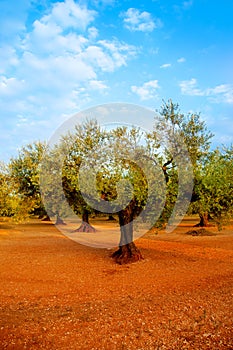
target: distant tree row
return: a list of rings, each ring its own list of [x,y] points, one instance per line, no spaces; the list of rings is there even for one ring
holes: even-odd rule
[[[67,210],[63,207],[61,198],[64,196],[73,212],[82,216],[82,225],[77,230],[89,231],[94,229],[89,222],[89,214],[98,213],[98,208],[106,209],[111,208],[109,214],[116,211],[121,229],[121,237],[118,250],[113,255],[118,263],[140,260],[141,254],[133,241],[133,227],[135,218],[140,217],[152,225],[163,226],[168,222],[176,204],[179,187],[179,178],[181,171],[185,169],[182,190],[185,196],[186,181],[188,185],[188,171],[192,172],[193,186],[187,214],[200,214],[200,226],[208,226],[210,219],[220,228],[231,219],[233,212],[233,146],[211,149],[211,140],[213,136],[198,114],[181,114],[178,104],[169,101],[162,104],[153,132],[145,133],[135,127],[117,127],[108,131],[101,128],[95,120],[88,120],[81,125],[77,125],[73,134],[67,134],[53,148],[48,150],[45,143],[37,142],[22,148],[17,157],[11,159],[8,165],[0,163],[0,216],[10,216],[16,220],[22,220],[32,215],[43,218],[49,215],[57,218],[57,223],[63,223]],[[43,165],[44,187],[41,194],[39,179],[41,163]],[[62,190],[53,186],[57,180],[62,182]],[[179,169],[178,158],[183,158],[182,165],[183,169]],[[94,187],[90,175],[94,173],[96,181]],[[163,175],[163,181],[158,181],[159,175],[159,168]],[[42,201],[48,197],[46,210]],[[184,143],[187,154],[183,153],[182,143]],[[41,160],[46,151],[46,162]],[[154,220],[157,209],[159,216]],[[190,161],[193,168],[187,168]],[[183,161],[187,158],[187,164]]]

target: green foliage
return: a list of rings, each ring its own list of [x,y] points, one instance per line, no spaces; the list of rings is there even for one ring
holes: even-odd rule
[[[168,100],[168,102],[164,102],[159,113],[155,127],[154,133],[155,139],[166,147],[167,153],[171,158],[182,153],[182,146],[185,145],[194,168],[202,161],[204,156],[208,153],[210,146],[210,141],[213,136],[213,134],[208,130],[205,122],[201,120],[200,114],[190,113],[186,114],[186,115],[180,112],[179,105],[172,102],[172,100]]]
[[[202,121],[199,114],[189,113],[185,115],[180,112],[178,105],[169,100],[163,103],[156,120],[153,132],[147,135],[138,128],[119,127],[109,130],[102,129],[95,120],[88,120],[81,125],[77,125],[73,134],[68,134],[57,144],[47,150],[47,154],[44,160],[45,143],[37,142],[22,148],[17,157],[12,159],[8,166],[0,163],[0,215],[12,216],[20,220],[31,214],[41,215],[45,213],[41,197],[41,192],[46,201],[48,214],[64,217],[69,214],[67,210],[67,200],[73,212],[78,214],[98,212],[99,208],[110,208],[114,213],[118,207],[126,206],[131,200],[135,218],[146,206],[152,209],[146,211],[144,219],[152,222],[154,213],[162,206],[164,199],[164,189],[166,193],[165,206],[157,224],[162,225],[168,221],[178,201],[185,199],[190,173],[193,178],[194,185],[189,213],[209,213],[219,228],[233,216],[233,147],[217,149],[210,153],[210,142],[213,135],[208,130],[204,121]],[[39,170],[43,166],[42,179]],[[181,163],[185,169],[178,169]],[[182,174],[182,186],[179,185]],[[60,182],[62,186],[54,186]],[[181,198],[176,197],[182,192]],[[191,168],[188,159],[192,162]],[[166,191],[164,185],[166,179]]]
[[[190,195],[189,190],[192,177],[194,181],[194,191],[197,183],[198,169],[208,153],[210,145],[210,141],[213,135],[208,130],[204,121],[202,121],[199,114],[189,113],[186,115],[180,112],[179,105],[172,102],[172,99],[164,102],[158,114],[155,119],[154,131],[149,136],[150,147],[156,152],[160,154],[160,163],[163,168],[167,183],[167,191],[165,207],[160,219],[160,223],[166,223],[174,210],[177,210],[175,215],[179,215],[179,210],[181,213],[183,203],[187,204],[190,199]],[[180,198],[177,197],[178,192]]]
[[[67,213],[66,202],[62,186],[61,181],[62,176],[61,165],[64,159],[63,155],[64,149],[61,148],[65,145],[55,145],[51,148],[49,147],[45,150],[43,158],[40,165],[39,177],[40,189],[42,200],[45,205],[46,212],[50,218],[56,216],[57,218],[66,217]]]
[[[95,166],[99,156],[97,150],[102,146],[106,135],[100,128],[96,121],[96,120],[87,121],[81,125],[76,125],[74,134],[69,134],[65,136],[58,147],[65,147],[65,151],[62,169],[62,183],[65,195],[71,207],[76,214],[82,214],[86,212],[90,214],[95,210],[83,199],[83,193],[81,193],[79,175],[81,165],[84,172],[89,173]],[[91,190],[91,185],[87,180],[85,183],[85,189],[88,194]]]
[[[12,194],[17,204],[15,205],[14,212],[14,217],[20,220],[25,218],[31,214],[37,215],[41,215],[45,214],[44,208],[41,199],[39,181],[39,167],[45,148],[45,144],[40,142],[36,142],[23,147],[20,151],[17,157],[12,158],[8,166],[9,168],[9,175],[11,187],[13,187]]]
[[[10,180],[10,177],[7,165],[3,163],[0,163],[0,215],[3,216],[12,216],[14,212],[17,202],[13,192],[12,183]]]
[[[61,149],[66,148],[66,153],[62,168],[62,182],[65,195],[70,205],[75,213],[91,212],[116,213],[133,201],[134,214],[137,215],[148,203],[148,184],[154,189],[155,195],[150,195],[150,204],[153,212],[158,202],[162,202],[163,193],[162,186],[158,185],[159,181],[155,168],[156,157],[151,160],[150,154],[141,139],[145,137],[139,129],[135,128],[117,127],[108,131],[101,129],[95,120],[90,120],[81,125],[77,125],[74,133],[63,138],[61,144],[56,146]],[[149,209],[146,214],[149,215]]]
[[[193,202],[191,207],[194,212],[199,212],[201,213],[208,212],[217,225],[219,229],[231,219],[233,214],[233,148],[232,146],[228,148],[217,149],[209,153],[207,158],[199,172],[197,179],[196,190],[196,200]]]

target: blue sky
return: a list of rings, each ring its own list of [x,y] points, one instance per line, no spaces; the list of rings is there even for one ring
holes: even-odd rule
[[[199,112],[211,131],[215,134],[214,141],[215,145],[233,143],[233,26],[232,22],[233,2],[229,0],[219,2],[203,0],[150,0],[138,2],[129,0],[68,0],[60,1],[38,0],[21,0],[17,2],[0,0],[0,160],[7,160],[16,154],[20,147],[35,140],[47,140],[61,123],[75,113],[90,107],[104,103],[115,102],[125,102],[138,104],[156,110],[161,106],[163,100],[171,99],[179,104],[182,112]]]

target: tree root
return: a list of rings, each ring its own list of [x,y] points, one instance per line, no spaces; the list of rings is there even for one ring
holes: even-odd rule
[[[66,225],[66,223],[59,217],[58,216],[55,224],[56,225]]]
[[[121,246],[120,246],[118,250],[113,253],[111,257],[115,260],[115,262],[121,265],[136,262],[140,260],[144,259],[140,251],[135,245],[132,241],[131,243]]]
[[[83,223],[80,225],[81,226],[72,232],[88,232],[86,233],[96,232],[96,229],[92,226],[89,224],[85,222],[81,222]]]

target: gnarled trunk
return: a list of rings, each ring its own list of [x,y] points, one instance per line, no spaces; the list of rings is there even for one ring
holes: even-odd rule
[[[56,224],[57,225],[66,225],[66,224],[61,218],[58,214],[57,216],[55,225]]]
[[[197,227],[208,227],[210,226],[209,221],[209,216],[208,212],[204,212],[199,214],[200,220],[200,222],[196,225],[194,226]]]
[[[96,232],[96,229],[92,226],[89,224],[89,214],[87,210],[84,210],[82,214],[82,223],[78,229],[74,230],[74,232]]]
[[[132,242],[125,245],[121,246],[120,246],[118,250],[112,254],[112,257],[116,262],[117,263],[121,265],[130,263],[138,261],[143,259],[142,255],[140,251],[136,246],[134,242]]]
[[[133,222],[135,205],[133,201],[124,209],[118,213],[121,235],[121,236],[118,250],[112,254],[112,258],[119,264],[125,264],[135,262],[139,260],[143,259],[140,250],[138,249],[133,241]]]

